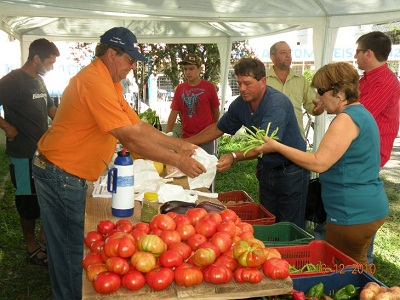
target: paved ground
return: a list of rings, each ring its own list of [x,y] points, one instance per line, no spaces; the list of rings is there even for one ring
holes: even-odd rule
[[[398,184],[400,184],[400,136],[395,139],[394,145],[390,159],[382,169],[381,172],[381,176],[388,180],[389,181]]]

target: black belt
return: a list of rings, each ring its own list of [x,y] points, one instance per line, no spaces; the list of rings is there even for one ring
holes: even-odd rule
[[[34,159],[34,164],[38,166],[39,167],[44,169],[44,165],[52,166],[56,166],[58,168],[62,170],[62,169],[55,165],[45,157],[42,153],[36,151]],[[36,160],[40,161],[37,164]]]
[[[54,166],[54,164],[47,159],[43,154],[39,152],[37,155],[37,158],[46,164],[52,166]]]
[[[275,167],[271,168],[273,170],[282,170],[287,167],[294,164],[292,161],[288,161],[284,163]]]

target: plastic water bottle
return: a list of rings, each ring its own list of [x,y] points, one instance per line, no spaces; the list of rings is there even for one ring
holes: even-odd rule
[[[112,214],[117,217],[128,217],[133,215],[134,209],[134,185],[133,162],[129,152],[124,149],[118,152],[118,156],[116,158],[114,162],[114,167],[108,171],[107,190],[112,193]]]

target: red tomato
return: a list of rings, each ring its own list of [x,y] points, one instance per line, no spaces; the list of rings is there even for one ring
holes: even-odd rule
[[[174,230],[165,230],[163,231],[162,231],[159,237],[168,245],[175,243],[181,242],[181,237],[178,231]]]
[[[167,246],[161,238],[155,235],[151,234],[147,235],[143,235],[139,240],[138,239],[137,246],[140,251],[148,252],[152,253],[155,257],[159,257],[161,254],[167,250]]]
[[[245,267],[260,267],[265,261],[265,255],[263,249],[265,246],[261,241],[263,248],[259,243],[255,241],[245,240],[239,240],[234,244],[233,249],[233,256],[237,259],[239,264]]]
[[[231,248],[233,242],[231,237],[230,237],[228,233],[224,232],[217,232],[210,238],[210,242],[216,246],[220,249],[221,253],[225,253],[227,251]]]
[[[238,236],[240,236],[243,232],[241,228],[237,226],[235,226],[236,231],[235,235]]]
[[[207,241],[207,238],[205,236],[195,233],[197,234],[195,234],[188,238],[186,242],[190,246],[193,251],[197,249],[198,245],[199,245]]]
[[[277,249],[268,247],[266,248],[264,248],[264,252],[266,259],[267,260],[273,258],[277,258],[281,259],[282,257],[280,253]]]
[[[99,263],[103,263],[101,256],[99,252],[89,252],[82,260],[82,266],[85,271],[90,264]]]
[[[136,251],[132,256],[130,260],[133,267],[137,270],[141,272],[146,273],[152,270],[156,267],[156,258],[152,253],[148,252]]]
[[[149,234],[151,231],[149,224],[144,222],[140,222],[135,225],[134,229],[142,230],[143,231],[147,234]]]
[[[231,270],[226,266],[224,265],[219,265],[214,264],[207,266],[203,271],[203,277],[204,281],[214,284],[220,284],[227,283],[231,280],[233,275]]]
[[[122,231],[116,228],[110,231],[104,235],[104,239],[106,239],[110,236],[115,235],[113,234],[118,233],[122,232]]]
[[[240,267],[234,272],[233,276],[236,282],[241,283],[247,282],[253,284],[255,284],[261,282],[263,276],[260,270],[256,268]]]
[[[228,269],[231,269],[231,271],[235,271],[237,269],[238,265],[238,263],[236,259],[231,256],[225,255],[220,255],[222,256],[218,257],[214,263],[215,264],[221,264],[226,266],[230,268]]]
[[[186,241],[188,238],[192,236],[196,233],[195,230],[194,226],[190,224],[181,224],[177,226],[176,230],[179,234],[180,236],[182,241]]]
[[[104,244],[104,241],[102,240],[99,240],[95,241],[91,244],[90,249],[91,252],[101,252],[103,248]]]
[[[253,234],[254,234],[254,227],[250,224],[246,222],[240,222],[236,225],[241,228],[243,232],[249,232]]]
[[[90,248],[91,244],[95,241],[101,240],[100,241],[104,240],[104,238],[102,234],[100,232],[96,231],[90,231],[85,235],[84,242],[86,246]]]
[[[209,248],[213,249],[216,255],[216,257],[219,257],[221,255],[221,251],[217,246],[212,243],[208,241],[207,241],[203,243],[198,246],[197,249],[204,248]]]
[[[194,264],[199,267],[209,266],[210,265],[214,262],[216,258],[216,254],[214,250],[210,248],[201,248],[199,249],[198,249],[194,252],[193,259]]]
[[[108,294],[114,292],[115,292],[119,289],[121,284],[121,280],[120,276],[114,273],[110,272],[102,272],[95,276],[93,280],[93,286],[94,290],[98,293],[104,294]]]
[[[182,256],[184,261],[185,260],[188,259],[192,253],[192,249],[191,248],[188,244],[181,242],[178,243],[169,245],[168,250],[175,250],[179,252]]]
[[[102,220],[98,223],[97,228],[98,232],[100,232],[102,234],[106,234],[112,230],[116,227],[114,223],[110,220]]]
[[[161,267],[174,268],[180,266],[183,262],[183,258],[181,254],[176,250],[167,250],[167,251],[161,254],[159,258],[159,262]]]
[[[190,224],[190,219],[187,215],[183,214],[178,214],[173,218],[175,222],[177,227],[180,225],[186,224]]]
[[[170,211],[165,214],[173,218],[174,219],[178,214],[178,213],[171,211]]]
[[[261,248],[265,248],[265,246],[264,242],[260,240],[253,237],[254,238],[247,238],[245,241],[249,243],[250,245],[255,246],[253,245],[257,245]]]
[[[205,209],[196,207],[194,208],[190,208],[186,211],[186,215],[189,217],[190,221],[190,223],[194,226],[196,226],[197,222],[201,219],[205,217],[207,215],[207,211]]]
[[[106,262],[109,257],[105,254],[104,247],[99,251],[101,252],[99,252],[102,259],[103,263],[107,263]]]
[[[136,246],[137,244],[137,243],[140,238],[141,237],[146,234],[149,234],[144,231],[140,229],[134,228],[136,229],[133,229],[130,233],[130,235],[134,238],[135,242]]]
[[[158,228],[155,228],[149,233],[157,236],[160,236],[163,230]]]
[[[176,225],[174,219],[171,217],[165,214],[159,214],[155,216],[154,216],[150,222],[149,225],[151,230],[154,231],[154,229],[167,230],[174,230],[176,229]]]
[[[171,285],[174,279],[174,271],[173,271],[169,268],[162,267],[157,269],[152,270],[146,274],[145,278],[148,285],[155,290],[158,291],[166,289],[169,285]]]
[[[254,238],[254,237],[253,233],[244,231],[243,230],[239,237],[240,239],[245,240],[249,238]]]
[[[274,279],[283,279],[288,277],[289,275],[289,264],[286,260],[277,258],[272,258],[268,260],[263,264],[263,272],[265,276]]]
[[[222,218],[223,222],[225,220],[230,220],[234,222],[234,223],[238,220],[238,216],[237,216],[236,212],[230,209],[226,209],[222,211],[221,210],[220,214]]]
[[[222,222],[222,218],[220,214],[218,213],[211,213],[213,212],[209,213],[204,217],[207,218],[212,219],[214,221],[218,224],[220,224]]]
[[[180,286],[185,286],[187,287],[201,284],[203,279],[203,274],[201,270],[196,266],[186,263],[185,263],[177,267],[174,271],[174,279],[176,284]]]
[[[136,250],[135,241],[131,234],[121,232],[117,232],[111,236],[106,239],[103,247],[105,253],[108,257],[117,256],[124,258],[127,258],[133,255]]]
[[[207,238],[208,238],[212,237],[217,230],[217,223],[213,220],[209,218],[204,218],[200,220],[199,220],[195,226],[196,233],[198,233],[203,235]]]
[[[230,220],[226,220],[217,225],[217,231],[225,232],[229,234],[231,238],[234,238],[236,234],[236,226],[234,222]]]
[[[106,261],[106,265],[108,269],[108,271],[110,271],[120,275],[126,274],[129,270],[129,264],[127,260],[123,258],[119,257],[111,257]]]
[[[131,232],[134,228],[134,227],[130,220],[126,219],[121,219],[116,222],[116,228],[122,231],[123,232],[127,233]]]
[[[89,265],[88,264],[86,271],[86,276],[89,281],[93,281],[94,277],[99,273],[108,271],[106,264],[100,263],[94,263]]]
[[[122,286],[128,289],[133,291],[141,289],[144,286],[145,282],[145,276],[140,272],[136,270],[132,270],[127,273],[123,275],[121,282]]]

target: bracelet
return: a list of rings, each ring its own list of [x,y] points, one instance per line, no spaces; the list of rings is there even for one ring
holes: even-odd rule
[[[235,152],[231,152],[231,154],[233,157],[233,161],[232,165],[236,163],[237,161],[237,156]]]

